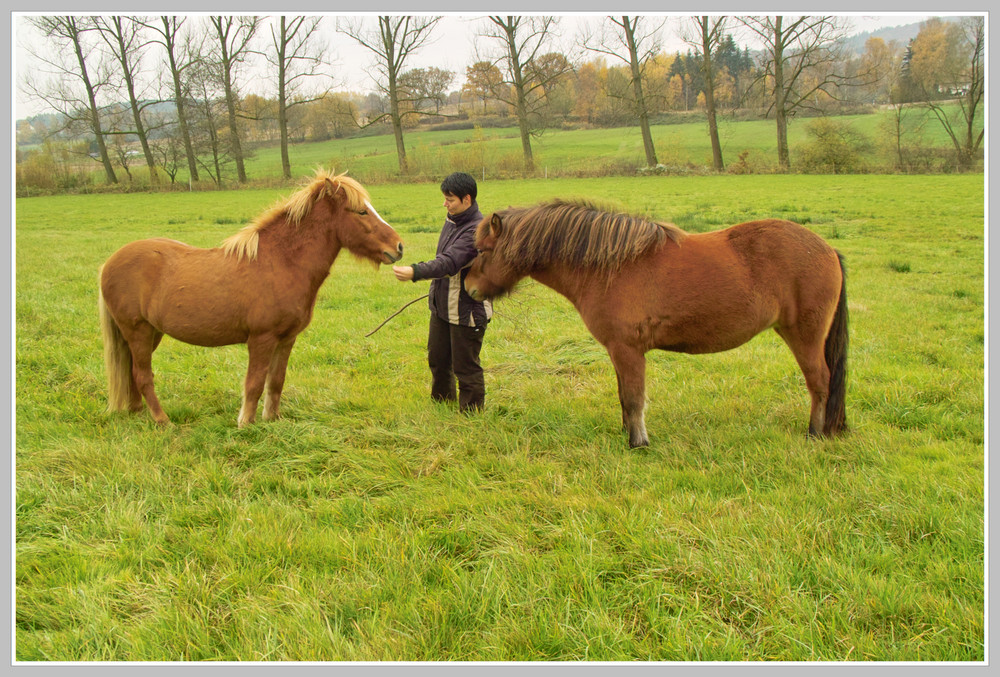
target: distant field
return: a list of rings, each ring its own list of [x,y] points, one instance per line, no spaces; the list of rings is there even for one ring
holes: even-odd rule
[[[404,134],[412,181],[439,178],[456,169],[470,172],[481,178],[519,178],[523,176],[523,154],[517,128],[493,128],[441,131],[406,129]],[[547,130],[531,140],[538,177],[630,176],[646,164],[638,126],[606,129]],[[394,138],[390,132],[382,135],[290,144],[293,177],[309,175],[318,166],[349,170],[356,177],[373,184],[400,180]],[[713,162],[705,115],[692,112],[687,123],[655,125],[652,130],[658,162],[668,166],[673,173],[704,172]],[[720,120],[720,138],[727,167],[732,168],[743,161],[753,173],[773,173],[778,169],[774,120],[736,121],[724,115]],[[891,138],[885,127],[890,113],[885,111],[873,114],[834,117],[868,140],[868,148],[862,155],[863,167],[878,174],[893,167],[889,145]],[[950,156],[952,143],[939,123],[929,112],[915,108],[907,110],[907,131],[903,144],[918,148],[929,157]],[[280,149],[274,144],[254,149],[246,163],[249,180],[260,187],[282,181]],[[799,166],[812,118],[794,118],[788,132],[793,171]],[[106,179],[96,163],[87,164],[95,185],[103,185]],[[147,186],[148,178],[142,166],[131,168],[138,185]],[[178,184],[188,186],[188,173],[182,168],[175,179]],[[213,188],[210,177],[202,176],[204,188]],[[228,183],[236,171],[230,166]]]
[[[479,176],[503,176],[518,167],[522,156],[520,139],[516,128],[434,132],[409,130],[403,133],[414,173],[437,177],[456,165]],[[639,127],[574,130],[548,130],[531,141],[539,174],[565,175],[583,172],[591,174],[621,166],[639,167],[646,165]],[[294,172],[299,175],[309,172],[318,165],[346,167],[359,177],[381,179],[399,172],[394,139],[391,135],[296,144],[290,150]],[[712,151],[704,115],[692,115],[689,123],[653,126],[652,131],[659,161],[666,165],[711,167]],[[773,171],[777,166],[774,120],[738,121],[723,117],[720,123],[720,137],[725,162],[732,165],[744,151],[758,171]],[[890,162],[879,142],[886,137],[887,111],[869,115],[839,116],[837,120],[847,121],[853,130],[868,137],[872,144],[866,160],[874,167],[884,167]],[[909,123],[920,128],[923,145],[948,149],[952,145],[940,124],[928,112],[915,110],[907,112]],[[281,176],[280,152],[277,147],[259,148],[247,171],[254,177]],[[793,167],[797,160],[797,150],[808,138],[809,117],[793,120],[789,130]],[[913,143],[915,137],[907,136],[903,142]]]
[[[174,425],[162,431],[143,415],[108,414],[96,308],[97,269],[109,254],[130,240],[159,235],[213,247],[291,189],[33,198],[16,200],[15,642],[21,661],[620,661],[984,661],[984,176],[741,176],[481,181],[482,210],[558,196],[603,200],[698,231],[772,215],[799,221],[830,241],[846,258],[851,329],[848,392],[849,436],[831,442],[806,439],[808,396],[794,359],[776,335],[766,334],[728,353],[698,356],[649,353],[646,450],[627,449],[610,361],[566,300],[530,280],[498,305],[482,351],[488,390],[486,412],[470,418],[428,400],[425,305],[412,306],[369,339],[363,335],[425,289],[342,255],[320,293],[314,318],[292,352],[281,421],[236,429],[246,351],[241,345],[207,350],[166,339],[153,357],[158,393]],[[431,258],[443,215],[436,179],[422,183],[371,185],[374,204],[406,242],[406,262]]]

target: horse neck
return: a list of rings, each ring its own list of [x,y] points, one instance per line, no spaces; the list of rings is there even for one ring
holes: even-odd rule
[[[271,254],[283,258],[289,266],[306,273],[312,278],[317,278],[320,283],[325,279],[340,251],[341,244],[331,220],[336,218],[325,201],[319,201],[297,226],[286,220],[261,232],[261,246],[267,248]]]
[[[589,276],[576,271],[565,265],[555,264],[531,272],[529,276],[544,285],[549,287],[564,296],[575,305],[581,297],[585,288],[588,284]]]

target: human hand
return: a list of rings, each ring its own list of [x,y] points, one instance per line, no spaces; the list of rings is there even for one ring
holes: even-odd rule
[[[413,278],[413,266],[393,266],[392,270],[398,281],[411,281]]]

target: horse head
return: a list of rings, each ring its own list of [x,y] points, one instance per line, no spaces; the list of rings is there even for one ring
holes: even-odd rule
[[[354,255],[371,261],[377,265],[383,263],[391,264],[401,260],[403,253],[403,244],[398,234],[375,210],[366,191],[354,180],[343,175],[325,180],[330,184],[328,194],[332,201],[334,213],[338,218],[337,236],[340,242],[344,246]]]
[[[489,299],[509,293],[514,286],[524,275],[514,271],[505,257],[503,247],[497,247],[506,230],[503,212],[495,212],[480,222],[476,229],[475,244],[479,255],[474,259],[464,282],[467,293],[476,300]]]

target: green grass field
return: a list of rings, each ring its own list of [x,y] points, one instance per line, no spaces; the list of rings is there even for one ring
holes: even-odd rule
[[[36,197],[16,201],[16,658],[21,661],[723,661],[984,661],[984,176],[837,177],[793,176],[484,181],[479,185],[482,210],[558,196],[609,200],[696,231],[771,215],[797,220],[826,238],[846,257],[851,323],[848,393],[849,436],[831,442],[806,439],[808,399],[801,373],[779,338],[770,332],[731,352],[701,356],[649,353],[646,450],[627,449],[610,361],[564,298],[530,280],[498,305],[482,351],[488,390],[486,412],[470,418],[430,401],[425,355],[426,307],[417,303],[370,338],[363,335],[403,304],[427,290],[343,255],[321,291],[313,322],[292,351],[280,422],[235,428],[246,355],[244,346],[204,349],[166,339],[153,357],[159,396],[174,425],[163,431],[147,415],[108,414],[96,304],[97,268],[112,251],[134,239],[163,236],[214,247],[287,191]],[[432,258],[443,211],[436,183],[372,186],[373,203],[404,237],[407,262]]]
[[[516,128],[452,131],[407,130],[404,134],[411,171],[415,176],[439,176],[455,167],[489,178],[520,175],[523,149]],[[567,176],[625,173],[646,165],[639,127],[605,129],[547,130],[531,141],[538,175]],[[394,139],[389,135],[294,144],[292,172],[297,176],[308,174],[318,165],[345,167],[360,179],[382,181],[399,173]],[[778,169],[774,120],[736,121],[724,116],[720,120],[720,139],[727,166],[735,165],[743,152],[756,172],[773,172]],[[712,167],[712,151],[704,115],[692,114],[690,122],[652,127],[659,162],[674,167]],[[879,144],[887,142],[888,111],[873,114],[834,117],[871,141],[863,160],[872,170],[879,171],[893,166],[889,152]],[[915,109],[907,112],[907,124],[922,131],[906,133],[903,144],[914,144],[919,137],[924,146],[948,149],[952,146],[941,126],[928,112]],[[281,176],[280,150],[276,147],[259,148],[247,165],[249,177],[256,179]],[[811,119],[795,119],[788,130],[794,168],[799,159],[799,149],[809,141],[808,127]]]

